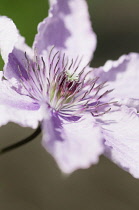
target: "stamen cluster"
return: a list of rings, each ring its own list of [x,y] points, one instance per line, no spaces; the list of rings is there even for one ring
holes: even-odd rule
[[[74,116],[78,116],[85,112],[91,112],[93,116],[98,116],[107,112],[111,109],[110,108],[102,109],[110,104],[110,102],[103,102],[102,98],[113,90],[108,90],[100,94],[101,91],[104,87],[106,83],[97,84],[99,77],[91,78],[93,74],[93,70],[88,70],[88,65],[81,69],[80,68],[81,59],[77,57],[75,60],[66,58],[65,54],[61,55],[59,51],[53,54],[53,47],[45,61],[43,57],[40,58],[36,55],[33,62],[30,60],[25,53],[25,66],[27,77],[25,78],[22,73],[19,66],[19,71],[22,85],[26,90],[29,96],[36,100],[40,104],[43,102],[47,103],[54,111],[58,111],[61,115],[67,116],[71,115]]]

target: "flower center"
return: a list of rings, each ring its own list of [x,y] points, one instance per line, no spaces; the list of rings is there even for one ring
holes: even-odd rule
[[[45,58],[45,62],[43,57],[36,56],[35,61],[30,61],[25,53],[26,63],[26,70],[28,77],[27,79],[24,78],[19,67],[19,71],[21,75],[21,80],[22,84],[28,93],[31,98],[37,100],[41,105],[42,101],[48,104],[54,110],[59,112],[63,115],[67,116],[71,115],[78,116],[85,112],[91,112],[93,116],[98,116],[105,113],[111,109],[105,109],[111,102],[104,102],[103,100],[104,96],[111,92],[113,90],[107,90],[102,93],[101,89],[102,90],[105,86],[105,82],[97,85],[98,77],[92,79],[90,75],[89,79],[88,77],[91,73],[92,76],[92,69],[90,72],[88,66],[86,66],[82,69],[80,69],[80,62],[78,58],[70,60],[65,58],[65,53],[62,57],[59,52],[53,53],[52,54],[52,50]]]
[[[57,110],[61,110],[64,105],[68,103],[72,100],[75,93],[77,94],[79,91],[79,89],[80,83],[78,79],[78,75],[74,76],[74,72],[72,75],[68,73],[67,75],[67,71],[61,71],[63,72],[59,73],[55,80],[56,81],[52,81],[49,88],[50,98],[50,103],[53,108]]]
[[[62,72],[62,73],[58,79],[58,81],[57,81],[59,85],[60,94],[62,95],[66,95],[64,94],[68,95],[66,96],[70,95],[75,91],[79,84],[78,81],[77,76],[75,77],[71,75],[70,76],[66,74],[68,73],[66,72]]]
[[[75,73],[70,74],[72,73],[68,70],[64,73],[66,73],[67,79],[69,81],[73,82],[74,81],[78,81],[79,77],[79,75]]]

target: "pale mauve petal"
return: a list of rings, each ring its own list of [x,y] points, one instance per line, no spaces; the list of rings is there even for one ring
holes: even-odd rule
[[[55,115],[48,116],[48,119],[45,119],[43,123],[43,145],[46,149],[55,159],[57,163],[61,170],[65,173],[70,173],[78,169],[83,168],[87,168],[91,166],[92,164],[96,164],[99,160],[99,156],[102,154],[103,150],[102,136],[99,128],[95,123],[95,122],[91,114],[88,114],[78,121],[66,121],[60,120],[58,116],[53,116]]]
[[[27,96],[18,94],[15,90],[11,88],[11,86],[9,82],[5,80],[2,80],[2,72],[0,72],[1,79],[0,82],[0,126],[7,124],[9,122],[13,122],[17,123],[22,126],[27,127],[37,128],[39,121],[41,121],[43,116],[42,115],[41,109],[39,105],[34,100]]]
[[[2,57],[5,62],[6,63],[8,59],[8,54],[12,51],[14,46],[18,39],[18,32],[16,27],[12,20],[4,16],[0,16],[0,50]]]
[[[25,44],[25,39],[21,36],[19,34],[18,39],[18,40],[13,49],[11,53],[9,53],[8,58],[8,62],[5,64],[4,69],[4,75],[7,79],[16,78],[18,80],[20,79],[21,75],[27,78],[27,74],[26,72],[27,66],[26,62],[27,63],[25,56],[25,52],[29,60],[33,58],[33,50]]]
[[[132,103],[133,103],[133,107],[138,106],[139,104],[137,104],[137,100],[139,100],[139,54],[135,53],[129,53],[131,54],[121,56],[117,61],[107,61],[106,64],[98,69],[96,69],[95,73],[99,76],[101,81],[108,81],[108,88],[110,89],[114,89],[112,93],[111,91],[110,97],[112,96],[115,98],[117,98],[120,104],[125,104],[132,107]],[[130,102],[129,100],[130,97]]]
[[[10,79],[14,78],[18,80],[19,82],[22,76],[26,79],[28,78],[27,71],[26,72],[27,67],[25,66],[26,64],[25,53],[22,51],[16,48],[14,48],[12,52],[12,53],[9,54],[8,61],[4,68],[4,77],[9,80]]]
[[[25,44],[25,40],[19,33],[19,32],[14,23],[10,18],[4,16],[0,16],[0,51],[3,59],[5,63],[6,64],[8,60],[8,56],[10,52],[11,53],[14,48],[15,47],[25,52],[26,51],[31,57],[32,55],[32,51],[30,47],[29,47]]]
[[[130,107],[135,108],[136,108],[136,109],[139,113],[139,99],[127,98],[129,97],[125,98],[118,99],[118,103],[117,104],[121,106],[121,105],[125,105],[130,108]]]
[[[132,174],[134,177],[139,178],[139,116],[134,108],[128,108],[125,106],[122,107],[117,109],[117,112],[116,110],[106,114],[103,118],[104,122],[103,127],[103,133],[105,141],[106,150],[106,154],[110,159],[121,167],[125,170]]]
[[[21,70],[23,70],[23,74],[24,74],[24,70],[23,68],[25,61],[25,51],[29,57],[30,58],[34,57],[33,56],[33,50],[26,44],[25,43],[25,39],[20,34],[12,20],[4,16],[0,16],[0,51],[3,59],[5,63],[4,70],[4,76],[8,79],[14,78],[18,78],[19,77],[19,73],[18,66],[22,66]]]
[[[34,48],[36,48],[39,54],[42,54],[44,50],[49,50],[51,46],[55,46],[55,49],[64,52],[71,58],[83,57],[82,61],[82,65],[86,65],[91,59],[96,48],[96,36],[91,27],[90,19],[89,17],[87,4],[85,0],[58,0],[52,1],[50,1],[51,6],[48,17],[43,22],[39,24],[38,29],[38,33],[35,38],[34,44]]]

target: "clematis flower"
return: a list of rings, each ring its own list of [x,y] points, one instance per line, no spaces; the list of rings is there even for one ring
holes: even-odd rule
[[[50,0],[50,6],[49,15],[38,27],[38,32],[35,38],[32,49],[26,45],[24,39],[19,33],[13,21],[6,17],[0,16],[0,47],[2,57],[5,63],[3,72],[0,72],[1,77],[0,84],[0,125],[3,125],[11,121],[25,127],[29,126],[35,129],[41,123],[43,135],[42,143],[48,152],[52,155],[63,172],[70,173],[79,168],[87,168],[91,165],[97,163],[101,154],[104,154],[117,164],[130,172],[134,177],[139,177],[138,151],[139,131],[139,119],[137,111],[138,97],[137,90],[138,84],[136,79],[134,83],[133,80],[137,75],[138,54],[132,54],[123,56],[117,61],[108,61],[104,66],[97,69],[90,68],[88,63],[90,62],[96,47],[96,36],[91,27],[87,5],[84,0]],[[127,83],[128,76],[131,80]],[[109,85],[105,82],[109,80]]]

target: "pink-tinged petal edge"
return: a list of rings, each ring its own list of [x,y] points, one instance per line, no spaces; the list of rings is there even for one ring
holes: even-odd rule
[[[114,111],[109,113],[102,117],[105,123],[104,125],[103,123],[103,133],[105,141],[106,152],[106,156],[125,170],[132,174],[135,178],[139,178],[139,115],[134,108],[128,108],[125,106],[123,106],[117,110]]]
[[[121,56],[117,61],[113,61],[111,60],[107,61],[105,65],[104,66],[97,69],[96,69],[95,73],[98,77],[100,74],[100,80],[104,81],[108,81],[108,88],[110,89],[114,89],[112,93],[111,91],[110,98],[111,96],[118,100],[119,104],[124,104],[130,107],[134,107],[138,108],[139,104],[138,102],[139,100],[139,73],[139,54],[137,53],[129,53],[131,54]]]
[[[58,0],[52,1],[50,1],[51,6],[48,18],[45,18],[44,21],[39,24],[38,29],[38,34],[36,35],[33,47],[36,48],[39,54],[43,54],[43,51],[49,50],[53,46],[55,46],[55,49],[66,53],[66,54],[70,59],[79,57],[80,59],[83,55],[82,62],[82,66],[85,66],[91,59],[96,48],[96,34],[93,32],[90,21],[87,4],[85,0]]]
[[[41,109],[39,105],[34,102],[30,97],[23,95],[18,94],[15,90],[12,89],[10,84],[8,81],[4,80],[2,80],[2,72],[0,72],[0,78],[1,76],[0,83],[0,126],[7,124],[9,122],[13,122],[18,124],[24,127],[31,127],[35,129],[38,125],[39,121],[41,121],[43,116],[42,115]]]
[[[78,121],[73,122],[63,121],[57,116],[52,116],[54,115],[48,116],[47,114],[47,118],[43,121],[43,141],[42,143],[45,149],[53,156],[61,170],[65,173],[70,173],[78,169],[83,168],[87,168],[91,166],[92,164],[96,164],[99,160],[99,156],[103,153],[103,145],[101,133],[99,127],[96,125],[94,120],[91,114],[88,114]]]

